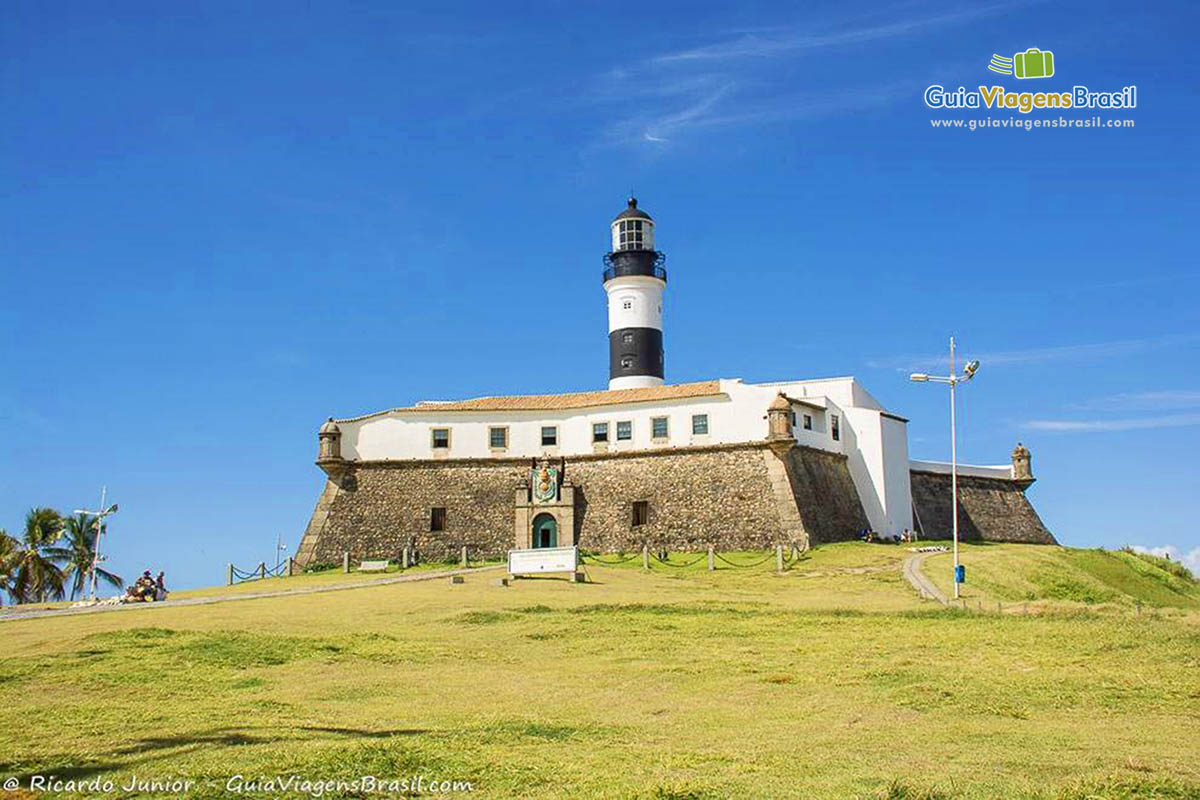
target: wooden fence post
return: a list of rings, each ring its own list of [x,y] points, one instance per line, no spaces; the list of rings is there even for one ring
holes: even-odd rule
[[[233,586],[234,581],[234,567],[232,563],[227,564],[227,585]]]
[[[350,571],[350,561],[348,552],[343,552],[343,562],[342,566],[344,574],[348,574]]]
[[[408,547],[404,547],[402,555],[402,569],[408,570],[410,564],[410,553]]]
[[[260,566],[259,571],[260,575],[260,579],[265,579],[266,575],[265,560],[264,562],[260,562]]]
[[[648,544],[644,543],[642,550],[642,564],[644,569],[648,570],[650,569],[649,556]]]
[[[713,545],[711,543],[708,547],[707,558],[707,568],[710,572],[715,570],[714,549]]]
[[[463,545],[461,551],[461,568],[468,568],[468,549],[466,545]]]
[[[781,574],[784,570],[783,555],[783,548],[782,544],[776,544],[776,560],[777,572]]]

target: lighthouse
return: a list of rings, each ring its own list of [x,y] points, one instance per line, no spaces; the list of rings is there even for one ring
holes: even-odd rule
[[[658,386],[663,384],[664,362],[662,325],[663,295],[666,285],[665,254],[655,250],[655,223],[648,213],[638,208],[636,198],[630,197],[626,208],[611,223],[611,251],[604,256],[603,286],[607,295],[610,366],[609,390]]]

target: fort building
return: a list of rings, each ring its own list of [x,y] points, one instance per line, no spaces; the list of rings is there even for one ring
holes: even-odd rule
[[[484,397],[451,401],[427,401],[355,417],[330,419],[320,427],[317,463],[327,480],[297,553],[299,565],[336,562],[347,552],[354,558],[397,558],[405,547],[437,558],[467,548],[477,555],[501,555],[513,548],[576,545],[599,552],[628,552],[649,546],[679,550],[764,548],[779,544],[800,546],[854,538],[866,529],[891,538],[913,529],[923,538],[947,538],[951,527],[950,465],[909,458],[906,419],[884,408],[853,376],[750,384],[734,377],[679,384],[665,383],[663,308],[667,284],[665,256],[655,249],[655,221],[632,200],[610,225],[612,249],[605,257],[602,277],[608,305],[609,381],[606,390],[560,394]],[[1034,481],[1029,450],[1020,444],[1004,466],[959,466],[959,533],[967,540],[1054,542],[1024,494]]]

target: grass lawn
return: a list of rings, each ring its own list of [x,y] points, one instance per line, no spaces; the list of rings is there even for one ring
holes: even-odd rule
[[[189,797],[241,797],[226,788],[230,775],[352,779],[365,775],[472,781],[477,796],[698,798],[717,797],[1195,797],[1200,795],[1197,736],[1200,719],[1200,613],[1179,602],[1172,613],[1136,616],[1118,596],[1110,613],[1095,613],[1068,598],[1044,605],[1038,615],[967,614],[918,600],[899,572],[903,548],[857,543],[823,547],[775,576],[773,560],[751,569],[655,566],[648,575],[637,560],[616,567],[588,565],[593,584],[534,578],[495,588],[486,572],[453,586],[443,580],[200,606],[0,622],[0,777],[51,774],[67,779],[187,776],[197,781]],[[988,557],[1041,559],[1056,548],[970,548],[967,578],[984,577]],[[361,796],[335,789],[324,796]]]

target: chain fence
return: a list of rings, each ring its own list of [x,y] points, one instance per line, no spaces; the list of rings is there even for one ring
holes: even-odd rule
[[[290,575],[291,569],[291,559],[287,560],[278,564],[274,567],[270,568],[263,562],[250,570],[244,570],[239,568],[232,563],[228,564],[228,585],[270,578],[280,578]]]

